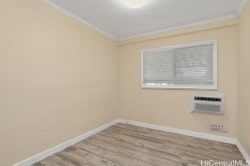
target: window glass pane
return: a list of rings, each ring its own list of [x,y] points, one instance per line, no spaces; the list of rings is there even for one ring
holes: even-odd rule
[[[195,84],[199,83],[204,84],[212,84],[213,82],[213,45],[206,45],[204,46],[200,46],[181,49],[176,49],[174,52],[173,56],[175,60],[174,63],[175,77],[176,75],[175,80],[174,80],[176,84],[180,83],[184,83],[189,84],[187,83]]]
[[[169,52],[157,52],[157,51],[153,53],[154,56],[150,56],[152,55],[152,52],[145,55],[144,58],[143,62],[144,62],[144,71],[144,83],[165,83],[168,81],[174,80],[173,79],[173,72],[174,68],[173,57],[171,53]]]

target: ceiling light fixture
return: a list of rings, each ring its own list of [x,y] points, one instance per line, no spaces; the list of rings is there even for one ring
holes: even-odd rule
[[[138,8],[142,7],[145,3],[145,0],[123,0],[123,2],[125,5],[126,6],[130,8]]]

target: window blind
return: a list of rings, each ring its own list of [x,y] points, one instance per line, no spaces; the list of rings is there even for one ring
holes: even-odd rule
[[[180,87],[187,88],[198,88],[202,87],[211,88],[215,87],[216,83],[215,77],[216,73],[216,64],[214,64],[216,59],[215,41],[206,42],[195,44],[165,48],[159,48],[147,50],[142,51],[142,63],[143,67],[142,70],[143,74],[142,79],[142,83],[144,87],[171,87],[176,88]]]

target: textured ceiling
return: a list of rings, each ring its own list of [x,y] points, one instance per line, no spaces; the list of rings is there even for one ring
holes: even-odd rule
[[[244,0],[146,0],[146,4],[142,8],[136,9],[132,9],[128,8],[121,3],[122,0],[42,0],[61,10],[99,30],[117,40],[120,40],[141,35],[163,31],[177,27],[209,21],[228,18],[237,16],[237,14]]]

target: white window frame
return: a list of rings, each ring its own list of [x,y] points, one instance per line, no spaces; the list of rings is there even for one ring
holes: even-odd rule
[[[141,88],[143,88],[148,89],[146,88],[153,89],[191,89],[210,90],[217,90],[217,80],[218,82],[217,75],[217,41],[215,40],[208,40],[210,41],[206,41],[188,44],[178,45],[173,46],[156,48],[144,49],[141,50]],[[213,78],[214,84],[212,85],[170,85],[166,86],[156,85],[146,85],[142,82],[144,82],[143,63],[143,57],[144,52],[152,50],[161,49],[167,49],[182,48],[196,46],[200,46],[205,45],[208,44],[213,44]]]

